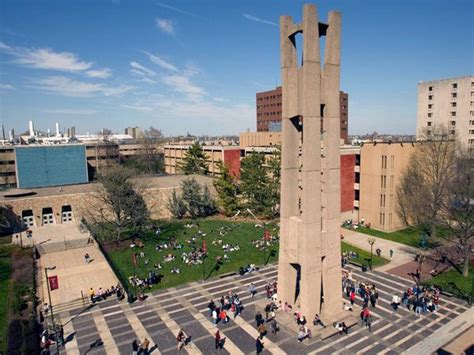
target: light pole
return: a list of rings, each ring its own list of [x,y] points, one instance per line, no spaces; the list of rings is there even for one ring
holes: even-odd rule
[[[370,269],[372,272],[373,255],[373,246],[376,241],[377,240],[373,237],[369,237],[368,239],[368,243],[369,243],[371,248],[370,251]]]
[[[52,304],[50,290],[48,275],[48,270],[51,271],[56,269],[56,265],[51,267],[44,267],[46,280],[48,294],[50,313],[51,311],[51,320],[53,329],[55,333],[56,347],[56,353],[59,354],[58,343],[58,338],[57,331],[54,320],[53,306]]]

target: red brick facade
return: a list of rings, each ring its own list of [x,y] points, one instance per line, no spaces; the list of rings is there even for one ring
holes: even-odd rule
[[[233,149],[231,150],[225,150],[223,151],[224,157],[224,163],[228,166],[230,174],[235,177],[239,178],[240,176],[240,149]]]
[[[340,174],[341,196],[341,212],[346,212],[352,210],[354,205],[354,199],[355,191],[354,193],[355,175],[354,171],[355,169],[355,154],[350,154],[346,155],[341,155],[340,160]]]

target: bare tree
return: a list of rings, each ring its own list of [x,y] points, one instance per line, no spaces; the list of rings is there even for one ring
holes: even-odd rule
[[[85,216],[87,224],[93,229],[98,228],[106,233],[106,237],[116,241],[122,240],[126,232],[133,234],[139,231],[149,218],[150,214],[144,199],[141,193],[131,180],[132,175],[130,171],[121,167],[115,167],[109,170],[108,174],[99,176],[99,180],[100,184],[97,189],[92,195],[89,208]]]
[[[473,212],[474,200],[474,160],[467,149],[461,149],[458,153],[455,159],[455,167],[453,180],[449,186],[449,197],[445,202],[441,215],[441,220],[445,228],[449,230],[447,237],[449,242],[457,246],[460,250],[463,256],[463,276],[468,278],[469,270],[469,265],[472,247],[474,246],[474,216]]]
[[[143,137],[139,138],[139,142],[142,146],[142,150],[139,157],[140,162],[145,174],[155,174],[161,172],[163,169],[163,163],[161,155],[159,153],[159,146],[163,140],[163,136],[162,131],[151,126],[150,128],[144,131]]]
[[[417,145],[411,157],[406,170],[402,175],[397,191],[397,212],[407,225],[416,227],[430,234],[432,238],[436,238],[436,229],[439,224],[439,218],[445,202],[449,195],[449,189],[454,177],[456,142],[448,134],[444,127],[434,127],[430,133],[426,132],[425,140]]]

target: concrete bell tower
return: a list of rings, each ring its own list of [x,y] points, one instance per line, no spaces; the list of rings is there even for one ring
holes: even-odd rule
[[[302,23],[295,24],[289,16],[280,17],[280,44],[282,87],[282,147],[280,244],[278,278],[278,296],[280,300],[300,309],[309,321],[317,313],[329,321],[335,320],[342,311],[340,233],[340,111],[339,98],[341,13],[329,11],[328,24],[319,22],[316,7],[310,3],[304,7]],[[296,36],[302,35],[302,62],[298,63],[298,52]],[[321,67],[320,48],[320,39],[325,35],[324,61]],[[320,132],[322,119],[324,131]]]

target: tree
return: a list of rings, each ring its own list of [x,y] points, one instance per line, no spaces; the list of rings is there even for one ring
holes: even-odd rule
[[[417,228],[429,234],[432,238],[436,238],[436,231],[439,224],[439,219],[444,203],[449,197],[449,188],[454,176],[456,144],[443,127],[434,127],[430,134],[426,131],[425,141],[417,144],[406,169],[402,176],[396,192],[397,198],[397,212],[406,224]]]
[[[12,207],[8,205],[0,206],[0,236],[9,235],[18,231],[24,228],[24,226],[19,216],[14,213]]]
[[[150,128],[144,131],[143,137],[139,138],[138,140],[142,147],[141,152],[137,158],[138,161],[136,163],[139,168],[141,173],[149,175],[163,172],[164,168],[164,164],[162,156],[159,152],[159,145],[163,140],[163,135],[160,130],[150,126]]]
[[[463,257],[463,276],[468,278],[469,272],[469,265],[471,253],[471,249],[474,244],[474,219],[473,208],[474,204],[472,200],[474,193],[474,161],[467,149],[461,149],[455,158],[453,179],[449,185],[449,196],[445,201],[441,214],[441,223],[449,232],[447,236],[449,242],[459,247]]]
[[[270,178],[268,174],[268,169],[265,163],[265,155],[261,153],[248,154],[241,162],[241,179],[240,186],[242,193],[243,200],[242,202],[244,208],[248,208],[257,214],[267,217],[273,216],[275,208],[275,202],[272,196],[272,188]]]
[[[130,179],[132,175],[130,171],[121,167],[114,167],[105,175],[100,175],[99,178],[101,185],[98,190],[93,196],[97,204],[96,208],[91,208],[86,218],[89,225],[93,225],[109,231],[113,233],[112,239],[116,241],[121,240],[127,231],[133,234],[137,233],[148,220],[150,215],[147,206],[141,193],[133,184]]]
[[[173,217],[177,219],[182,219],[186,214],[186,207],[183,198],[178,194],[176,190],[173,190],[173,191],[169,199],[167,207]]]
[[[197,140],[194,144],[189,147],[182,162],[178,165],[178,169],[185,175],[196,174],[201,174],[208,175],[208,168],[207,157],[198,141]]]
[[[269,188],[270,200],[269,202],[272,207],[272,215],[275,216],[279,215],[280,193],[281,185],[280,181],[281,173],[281,148],[278,148],[268,161],[268,166]]]
[[[214,214],[216,211],[215,203],[207,186],[201,187],[197,181],[193,178],[182,181],[181,187],[182,192],[180,196],[174,190],[168,202],[168,208],[174,217],[179,219],[188,216],[191,218],[205,217]]]
[[[237,183],[235,178],[230,174],[229,169],[227,165],[219,161],[218,166],[220,171],[220,175],[214,180],[213,184],[218,196],[218,202],[222,209],[225,215],[230,216],[236,213],[239,207],[239,187]]]

